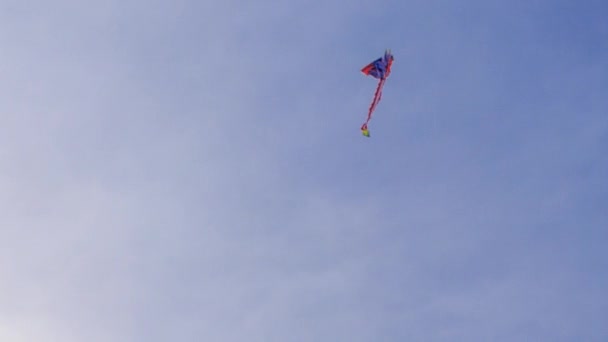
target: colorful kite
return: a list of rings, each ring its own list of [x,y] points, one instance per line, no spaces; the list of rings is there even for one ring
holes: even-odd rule
[[[371,76],[379,80],[378,86],[377,86],[373,100],[369,108],[367,119],[365,123],[361,127],[362,134],[367,137],[370,137],[368,128],[368,124],[377,105],[380,101],[384,84],[390,73],[392,64],[394,57],[391,53],[390,49],[387,49],[383,57],[379,58],[366,66],[361,71],[366,75]]]

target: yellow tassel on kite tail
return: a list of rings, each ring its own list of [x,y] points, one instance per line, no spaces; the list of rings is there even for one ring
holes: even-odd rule
[[[370,137],[370,135],[369,131],[367,127],[367,124],[365,124],[361,127],[361,131],[364,136],[369,137]]]

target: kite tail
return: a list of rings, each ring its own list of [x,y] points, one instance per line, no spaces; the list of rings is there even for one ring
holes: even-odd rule
[[[370,105],[368,112],[367,120],[365,122],[361,127],[362,134],[367,137],[371,137],[368,129],[368,124],[371,119],[373,111],[375,110],[375,108],[380,101],[382,93],[382,88],[385,81],[385,78],[380,80],[376,89],[372,103]]]

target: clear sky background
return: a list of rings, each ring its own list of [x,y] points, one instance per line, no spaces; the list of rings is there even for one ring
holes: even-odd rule
[[[608,341],[608,5],[605,1],[337,1],[205,1],[183,0],[32,1],[2,0],[0,12],[0,340],[10,342],[157,342],[428,341],[507,342]],[[389,48],[395,54],[393,70],[371,124],[369,140],[359,132],[377,82],[359,71]]]

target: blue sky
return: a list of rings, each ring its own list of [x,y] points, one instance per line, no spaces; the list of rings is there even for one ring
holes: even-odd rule
[[[603,1],[464,1],[311,1],[208,2],[192,1],[0,2],[0,70],[2,74],[0,112],[0,341],[265,341],[606,341],[608,308],[608,180],[608,99],[608,6]],[[359,70],[387,49],[392,48],[396,63],[370,127],[372,138],[363,138],[358,132],[377,83]]]

